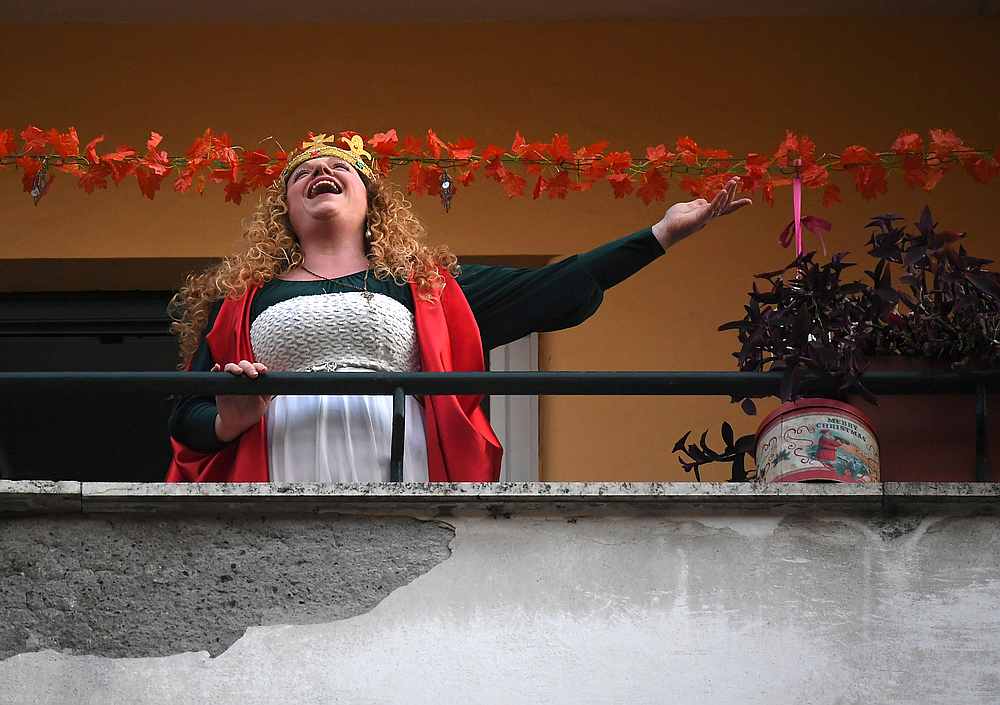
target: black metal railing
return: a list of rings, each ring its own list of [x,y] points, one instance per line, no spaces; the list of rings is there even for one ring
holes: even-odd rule
[[[723,372],[553,372],[411,373],[269,373],[255,380],[206,372],[0,372],[0,395],[15,392],[53,394],[110,389],[120,392],[124,385],[131,389],[170,395],[272,394],[356,394],[393,396],[393,415],[390,480],[401,481],[405,422],[405,395],[458,394],[672,396],[776,396],[779,392],[782,375],[769,373]],[[986,481],[991,477],[987,425],[987,399],[989,392],[1000,392],[1000,370],[972,372],[927,371],[875,372],[864,375],[865,385],[877,395],[975,394],[976,462],[976,481]],[[835,389],[821,379],[804,379],[802,388],[812,395],[834,394]]]

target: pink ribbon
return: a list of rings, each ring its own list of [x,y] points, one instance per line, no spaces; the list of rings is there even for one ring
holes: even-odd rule
[[[801,217],[801,209],[802,187],[801,177],[798,168],[801,164],[801,160],[795,160],[796,171],[793,180],[793,218],[795,235],[796,255],[798,257],[802,255],[804,250]]]

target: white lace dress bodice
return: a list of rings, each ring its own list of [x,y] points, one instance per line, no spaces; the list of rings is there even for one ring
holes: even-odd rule
[[[269,307],[255,319],[251,327],[251,341],[258,360],[274,371],[332,371],[347,368],[392,372],[416,371],[420,366],[413,315],[403,304],[384,294],[372,294],[369,302],[361,291],[292,297]]]
[[[362,292],[338,292],[294,297],[272,305],[260,313],[251,326],[250,337],[256,359],[272,371],[367,371],[406,372],[419,370],[419,354],[413,315],[403,304],[384,294],[371,294],[369,301]],[[267,413],[267,427],[270,479],[274,482],[376,482],[389,480],[392,413],[392,397],[363,395],[293,395],[273,398]],[[426,482],[428,477],[422,408],[414,398],[407,397],[403,472],[405,481]]]

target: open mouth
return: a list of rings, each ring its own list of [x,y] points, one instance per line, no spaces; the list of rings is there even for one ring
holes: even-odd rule
[[[320,177],[311,184],[306,195],[310,199],[325,193],[340,194],[343,192],[343,188],[335,179],[328,177]]]

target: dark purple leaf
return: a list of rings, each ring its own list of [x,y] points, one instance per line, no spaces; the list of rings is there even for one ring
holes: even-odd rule
[[[721,431],[723,439],[726,444],[727,449],[732,448],[734,441],[734,432],[732,426],[728,422],[724,422]]]
[[[754,452],[756,444],[756,435],[752,434],[742,436],[736,441],[735,446],[736,452],[750,454]]]

